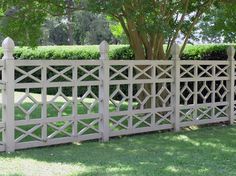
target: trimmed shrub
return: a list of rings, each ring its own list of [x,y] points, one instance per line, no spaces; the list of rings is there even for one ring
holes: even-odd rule
[[[99,59],[100,54],[99,53],[99,46],[97,45],[90,45],[86,46],[42,46],[35,48],[20,47],[16,47],[14,55],[15,58],[18,59],[25,60],[23,59],[34,60],[61,60],[65,59],[72,60],[94,60]],[[110,48],[109,55],[111,59],[129,59],[134,56],[132,56],[132,52],[130,48],[126,45],[110,45]],[[2,58],[2,49],[0,49],[0,55]],[[124,53],[123,55],[121,54]]]
[[[99,53],[99,45],[88,45],[86,46],[41,46],[37,48],[17,47],[14,55],[16,59],[26,59],[35,60],[39,59],[46,60],[54,60],[58,59],[60,60],[64,59],[73,60],[88,60],[99,59],[100,54]],[[227,52],[226,54],[227,45],[222,44],[218,45],[213,44],[211,45],[187,45],[181,58],[185,60],[223,60],[227,59]],[[128,45],[110,45],[109,57],[113,60],[134,60],[134,55],[131,49]],[[0,55],[2,58],[2,51],[0,48]]]

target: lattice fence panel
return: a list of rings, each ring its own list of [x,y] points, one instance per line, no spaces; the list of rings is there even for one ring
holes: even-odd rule
[[[80,63],[77,67],[77,71],[78,73],[77,78],[78,88],[77,86],[78,91],[78,95],[77,106],[78,106],[76,114],[77,118],[77,134],[79,139],[82,140],[96,139],[101,138],[101,130],[100,128],[101,116],[99,113],[99,107],[100,103],[99,94],[99,87],[101,83],[100,75],[101,63],[98,61],[86,61],[88,62]]]
[[[66,63],[62,61],[48,61],[43,63],[38,61],[15,61],[15,81],[16,85],[15,92],[15,141],[17,149],[35,146],[40,146],[84,140],[101,138],[100,121],[101,115],[98,113],[99,103],[100,102],[98,94],[100,82],[99,76],[100,62],[98,61],[84,61],[80,63],[75,61],[67,61]]]
[[[197,124],[214,123],[224,121],[228,121],[229,119],[227,112],[229,109],[229,104],[227,101],[227,95],[229,92],[229,88],[227,87],[230,77],[228,72],[229,62],[225,61],[181,61],[180,70],[180,126],[199,125]]]
[[[173,61],[149,61],[148,63],[144,61],[110,61],[109,73],[110,81],[109,79],[110,87],[110,117],[109,119],[110,135],[113,136],[124,134],[132,134],[142,132],[152,131],[164,129],[171,129],[173,126],[173,120],[172,91],[172,86],[174,78],[173,71]]]

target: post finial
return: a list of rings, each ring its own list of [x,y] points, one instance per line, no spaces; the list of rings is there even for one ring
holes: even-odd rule
[[[100,59],[103,60],[108,59],[109,45],[105,40],[103,41],[102,41],[99,47],[100,53],[100,57],[101,55]]]
[[[179,59],[180,51],[180,46],[175,42],[172,47],[171,50],[172,59]]]
[[[12,60],[14,59],[13,54],[15,47],[14,41],[9,37],[7,37],[7,39],[6,37],[2,43],[3,53],[4,54],[2,60]]]
[[[227,50],[228,60],[234,60],[235,53],[235,49],[232,45],[228,47]]]

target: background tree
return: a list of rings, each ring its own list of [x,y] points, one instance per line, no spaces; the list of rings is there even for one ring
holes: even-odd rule
[[[70,44],[68,40],[72,34],[73,44],[83,45],[88,44],[99,44],[103,40],[107,40],[110,44],[117,43],[121,43],[122,38],[119,36],[114,36],[111,31],[109,27],[109,23],[113,21],[107,21],[105,16],[100,14],[95,14],[85,11],[75,11],[73,15],[72,21],[70,22],[72,31],[68,31],[67,18],[66,16],[58,17],[52,17],[47,19],[43,26],[42,30],[43,34],[40,40],[40,44],[47,45],[47,44],[66,45]]]
[[[170,55],[170,50],[177,37],[181,34],[184,36],[181,52],[182,52],[195,28],[196,25],[200,20],[203,15],[220,2],[215,0],[152,0],[148,1],[144,0],[122,0],[118,1],[114,0],[107,1],[99,0],[87,0],[86,7],[96,12],[102,12],[111,16],[115,19],[120,22],[128,38],[131,47],[134,51],[136,59],[167,59]],[[163,43],[167,43],[166,53],[163,47]]]
[[[236,13],[236,4],[235,2],[233,3],[227,3],[223,4],[222,3],[220,7],[214,7],[214,10],[210,11],[210,13],[206,14],[199,24],[199,32],[194,36],[196,36],[201,39],[201,42],[214,43],[220,43],[224,42],[225,43],[229,42],[231,43],[235,43],[236,39],[236,19],[235,21]]]
[[[231,0],[148,0],[150,1],[142,0],[79,0],[29,0],[22,4],[22,0],[2,0],[0,14],[2,15],[0,29],[3,34],[11,36],[22,45],[38,45],[41,32],[41,27],[49,16],[65,16],[68,22],[65,27],[72,26],[73,22],[72,12],[83,10],[87,10],[98,13],[102,13],[111,17],[115,20],[120,23],[126,35],[130,45],[134,52],[136,59],[168,59],[170,55],[170,50],[172,45],[179,36],[183,36],[182,52],[192,34],[197,28],[198,24],[202,17],[207,15],[211,9],[217,9],[224,1],[229,2]],[[91,34],[87,34],[88,38],[92,39],[96,37]],[[67,29],[68,33],[68,38],[71,38],[71,30]],[[164,49],[163,44],[167,43],[166,52]],[[73,39],[68,39],[69,44]],[[102,26],[97,28],[99,29],[103,27]],[[96,38],[99,40],[100,36]]]

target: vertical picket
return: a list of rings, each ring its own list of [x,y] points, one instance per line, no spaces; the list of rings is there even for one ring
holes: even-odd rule
[[[227,50],[227,52],[229,64],[228,72],[229,76],[229,80],[227,86],[227,87],[229,91],[228,95],[227,100],[229,103],[229,108],[228,113],[230,120],[230,124],[233,124],[234,122],[234,98],[235,92],[234,94],[235,80],[235,62],[234,58],[235,54],[235,50],[233,46],[229,46]]]
[[[100,55],[101,65],[99,74],[101,85],[100,83],[99,92],[99,112],[101,115],[102,116],[101,121],[100,128],[102,131],[102,140],[104,141],[108,141],[109,139],[109,57],[108,59],[109,46],[107,42],[105,41],[103,41],[100,45],[99,50],[100,48]]]
[[[2,93],[3,105],[3,117],[5,124],[5,128],[6,128],[4,137],[4,141],[6,145],[6,151],[9,152],[14,152],[15,150],[15,131],[15,126],[14,121],[15,117],[14,112],[14,59],[13,54],[15,46],[14,42],[11,38],[7,37],[2,43],[3,53],[4,54],[2,60],[4,60],[4,67],[2,75],[2,80],[6,83],[5,88],[4,88]]]
[[[72,88],[72,93],[73,91],[72,95],[73,109],[72,107],[73,111],[73,122],[74,120],[73,127],[73,137],[78,138],[78,84],[77,80],[78,74],[78,67],[76,64],[73,68],[73,75],[72,73],[73,80],[73,84],[74,84]]]
[[[42,117],[40,117],[46,121],[47,117],[47,85],[46,87],[47,81],[47,67],[46,63],[43,62],[42,65],[41,75],[42,85],[42,94],[41,92],[42,100]],[[45,142],[47,142],[47,123],[43,123],[42,132],[42,140]]]
[[[174,82],[173,86],[174,94],[174,102],[173,100],[174,106],[174,116],[173,114],[174,122],[174,128],[176,132],[180,130],[180,111],[179,107],[180,101],[180,58],[179,56],[180,52],[180,48],[178,44],[176,42],[172,47],[171,52],[172,56],[172,60],[174,60]]]

